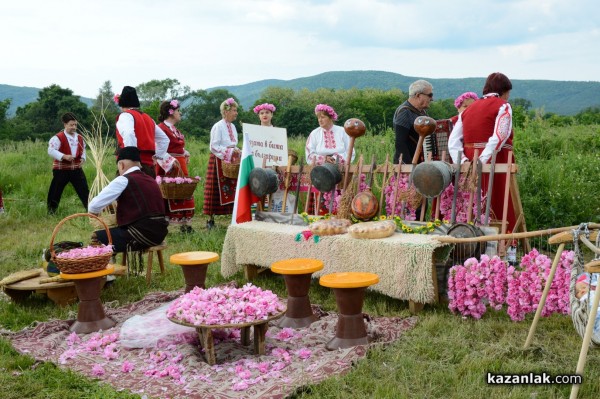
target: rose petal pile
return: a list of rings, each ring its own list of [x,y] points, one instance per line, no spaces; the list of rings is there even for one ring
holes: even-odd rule
[[[191,291],[177,299],[170,305],[167,311],[167,317],[193,325],[219,325],[251,323],[269,318],[280,313],[285,310],[285,306],[271,290],[264,290],[249,283],[240,288],[216,287],[205,289],[196,287]]]
[[[113,253],[113,245],[101,245],[99,246],[88,246],[84,248],[75,248],[68,251],[62,252],[57,254],[56,257],[66,259],[72,259],[92,257],[100,256]]]
[[[201,178],[197,176],[193,178],[185,177],[174,177],[156,176],[156,181],[158,184],[165,183],[186,184],[195,183],[199,182]]]

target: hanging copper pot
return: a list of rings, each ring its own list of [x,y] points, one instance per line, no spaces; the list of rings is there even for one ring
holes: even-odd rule
[[[277,174],[275,170],[268,168],[255,168],[250,172],[249,177],[250,188],[252,193],[258,197],[262,197],[275,193],[278,189],[279,183],[279,179]]]
[[[351,204],[352,213],[358,220],[367,221],[373,218],[378,213],[379,207],[378,201],[374,194],[372,193],[370,188],[372,185],[374,173],[376,166],[375,160],[373,156],[369,181],[369,188],[355,195]],[[358,174],[359,182],[360,180],[360,171],[359,169]]]
[[[412,181],[418,193],[426,197],[431,198],[437,197],[439,195],[448,187],[452,180],[453,169],[451,165],[445,162],[439,161],[426,161],[415,166],[412,175]]]

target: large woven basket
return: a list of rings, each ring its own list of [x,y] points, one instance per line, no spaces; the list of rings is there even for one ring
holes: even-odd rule
[[[116,206],[116,202],[106,207],[98,217],[101,221],[90,217],[90,224],[96,229],[100,229],[104,228],[103,221],[109,228],[118,226],[117,225]]]
[[[195,181],[191,183],[171,183],[161,182],[159,185],[162,195],[164,199],[174,199],[178,200],[183,199],[187,199],[192,197],[198,183],[197,179],[191,179]]]
[[[228,178],[237,180],[240,166],[239,160],[238,163],[229,163],[223,162],[221,163],[222,167],[223,175]]]
[[[69,216],[60,221],[54,229],[52,234],[50,243],[51,259],[62,273],[72,274],[93,272],[105,269],[111,259],[112,253],[96,256],[77,258],[58,258],[54,250],[54,240],[61,226],[68,220],[78,217],[88,217],[97,219],[103,226],[107,233],[108,245],[112,245],[112,238],[109,230],[106,224],[103,220],[92,214],[88,213],[77,213]]]

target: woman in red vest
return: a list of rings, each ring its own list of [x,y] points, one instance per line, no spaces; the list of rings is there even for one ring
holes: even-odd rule
[[[87,209],[89,192],[87,180],[82,168],[82,165],[86,158],[85,144],[82,136],[76,133],[78,124],[76,117],[73,113],[67,112],[61,118],[64,125],[64,130],[52,137],[49,142],[48,153],[54,159],[53,164],[53,178],[49,188],[47,200],[47,208],[49,214],[54,214],[58,208],[64,188],[70,183],[72,184],[85,209]]]
[[[160,166],[156,165],[156,172],[157,176],[177,176],[179,169],[184,177],[188,177],[189,152],[185,148],[185,140],[184,136],[175,126],[181,119],[181,111],[179,102],[175,99],[170,101],[163,101],[160,106],[158,119],[161,123],[157,126],[165,133],[169,139],[168,153],[178,161],[168,174]],[[166,217],[170,224],[179,224],[182,233],[189,233],[193,232],[191,223],[195,210],[194,197],[186,199],[173,199],[165,200],[165,205]]]
[[[494,152],[496,152],[496,163],[508,163],[509,154],[512,150],[513,133],[512,122],[512,109],[508,101],[512,88],[512,84],[508,77],[501,73],[492,73],[486,80],[483,90],[483,97],[473,103],[464,111],[460,114],[457,122],[449,137],[448,146],[450,154],[454,163],[459,162],[458,151],[462,152],[461,163],[472,161],[475,149],[479,150],[479,160],[484,164],[489,162]],[[503,216],[504,196],[506,181],[506,173],[495,174],[491,193],[488,192],[488,175],[482,176],[482,188],[484,196],[491,195],[491,209],[490,214],[496,219],[501,220]],[[509,198],[507,216],[507,231],[513,231],[516,220],[511,198]]]

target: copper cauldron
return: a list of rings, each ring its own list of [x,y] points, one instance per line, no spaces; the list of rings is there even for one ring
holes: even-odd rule
[[[415,167],[412,173],[412,180],[417,191],[422,195],[429,198],[434,198],[441,194],[451,182],[453,170],[452,166],[450,164],[440,161],[426,161],[415,166]]]
[[[365,221],[371,220],[377,213],[379,209],[378,201],[374,194],[370,190],[366,190],[355,195],[352,201],[351,206],[352,212],[355,217],[360,220]]]

